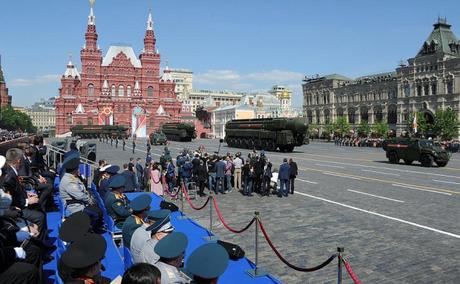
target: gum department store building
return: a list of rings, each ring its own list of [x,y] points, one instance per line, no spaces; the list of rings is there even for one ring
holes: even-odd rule
[[[377,121],[387,121],[391,129],[396,130],[399,135],[405,128],[410,114],[420,110],[428,121],[433,121],[436,108],[451,108],[460,114],[460,43],[445,19],[439,19],[434,25],[434,29],[415,57],[409,59],[407,65],[402,64],[393,72],[378,74],[352,79],[336,74],[313,78],[305,78],[303,86],[304,103],[303,107],[304,115],[309,123],[315,123],[320,126],[341,116],[347,117],[350,124],[357,126],[361,120],[366,120],[371,124]]]
[[[85,44],[80,53],[82,70],[81,75],[70,60],[65,72],[61,79],[61,87],[59,91],[59,96],[56,100],[56,134],[63,134],[68,132],[73,125],[81,124],[104,125],[125,125],[130,127],[131,134],[135,134],[139,137],[144,137],[157,128],[164,122],[179,120],[181,104],[177,99],[174,91],[175,86],[168,67],[160,78],[160,55],[156,47],[156,39],[154,34],[152,17],[149,13],[144,41],[144,48],[139,57],[135,55],[133,48],[128,46],[110,46],[104,58],[97,42],[98,37],[93,9],[94,0],[90,0],[91,7],[85,37]]]

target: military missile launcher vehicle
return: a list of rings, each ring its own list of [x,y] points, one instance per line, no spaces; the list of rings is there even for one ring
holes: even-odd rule
[[[128,131],[128,127],[121,125],[76,125],[71,128],[72,136],[78,136],[82,138],[94,138],[105,137],[107,136],[120,139],[127,136]]]
[[[165,134],[163,132],[159,131],[155,131],[149,135],[150,144],[153,145],[166,145],[167,143],[167,138]]]
[[[192,141],[192,139],[196,138],[196,134],[195,127],[193,124],[186,123],[173,122],[169,123],[166,123],[162,125],[161,130],[166,136],[168,140],[177,141],[188,141],[188,142]]]
[[[435,162],[437,166],[442,167],[446,166],[450,158],[450,154],[444,149],[441,146],[438,142],[432,140],[413,138],[394,138],[383,141],[382,148],[386,151],[386,156],[390,163],[396,164],[402,159],[406,164],[410,165],[414,161],[419,161],[423,167],[431,167]]]
[[[275,151],[278,149],[283,152],[292,152],[295,146],[299,146],[304,145],[308,130],[308,127],[302,119],[294,118],[263,118],[261,119],[249,119],[233,120],[226,123],[225,128],[226,135],[225,140],[228,146],[232,147],[252,149],[261,149],[269,151]]]

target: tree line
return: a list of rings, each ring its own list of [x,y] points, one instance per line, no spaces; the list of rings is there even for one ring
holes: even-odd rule
[[[37,128],[33,126],[31,119],[27,114],[20,111],[14,109],[10,106],[1,109],[0,116],[0,128],[12,131],[22,131],[30,133],[35,133]]]
[[[459,124],[457,112],[450,108],[445,109],[438,109],[434,115],[434,122],[430,123],[426,120],[423,112],[418,112],[410,114],[406,126],[407,133],[413,136],[422,137],[438,137],[444,140],[450,140],[458,137]],[[333,135],[337,137],[353,136],[355,135],[362,137],[386,138],[390,135],[396,134],[391,130],[389,125],[387,122],[381,121],[375,122],[374,124],[370,125],[367,120],[362,120],[354,129],[345,116],[340,116],[334,121],[328,121],[324,126],[320,127],[316,124],[312,123],[309,126],[310,137],[323,137],[329,139]],[[414,132],[413,123],[415,114],[417,117],[417,133]]]

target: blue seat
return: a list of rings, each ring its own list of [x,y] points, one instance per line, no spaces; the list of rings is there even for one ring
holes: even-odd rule
[[[127,247],[123,247],[124,263],[125,270],[129,269],[133,264],[133,261],[132,256],[130,251]]]

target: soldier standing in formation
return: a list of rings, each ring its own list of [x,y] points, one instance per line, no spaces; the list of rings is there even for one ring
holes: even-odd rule
[[[112,192],[108,192],[105,199],[105,207],[106,205],[108,215],[114,219],[115,226],[121,229],[123,226],[125,220],[130,216],[132,211],[129,204],[129,200],[125,194],[123,193],[126,181],[125,177],[120,174],[113,176],[108,185]]]
[[[147,138],[147,152],[149,153],[151,151],[151,147],[149,138]]]
[[[133,136],[132,145],[132,153],[134,154],[135,153],[136,141],[136,135]]]
[[[113,145],[113,138],[114,137],[110,136],[110,143],[112,147]]]
[[[115,139],[115,145],[117,149],[118,147],[118,141],[119,143],[118,139],[118,135]]]
[[[123,147],[123,151],[125,151],[126,141],[125,137],[123,137],[122,145]]]

